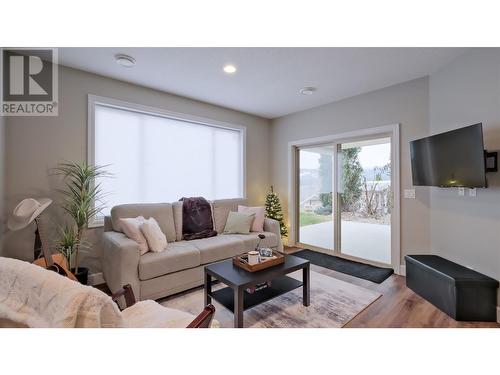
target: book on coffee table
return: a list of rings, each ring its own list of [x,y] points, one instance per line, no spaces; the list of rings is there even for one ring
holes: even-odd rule
[[[271,286],[272,285],[271,281],[267,281],[258,284],[252,287],[246,289],[247,292],[251,294],[264,289]]]

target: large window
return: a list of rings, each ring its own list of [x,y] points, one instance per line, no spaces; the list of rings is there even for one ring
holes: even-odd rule
[[[120,102],[113,100],[89,96],[89,162],[99,165],[107,165],[106,169],[112,174],[112,178],[106,178],[99,181],[103,191],[107,193],[104,215],[108,215],[112,206],[127,203],[147,203],[176,201],[182,197],[202,196],[208,199],[239,198],[244,197],[244,129],[214,122],[175,114]]]

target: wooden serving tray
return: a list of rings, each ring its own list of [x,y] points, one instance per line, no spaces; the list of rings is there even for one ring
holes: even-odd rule
[[[233,263],[234,265],[243,269],[249,272],[254,272],[258,271],[274,266],[284,263],[285,259],[284,255],[273,249],[273,256],[276,256],[276,258],[271,258],[254,265],[250,265],[247,260],[248,255],[247,253],[238,255],[233,257]]]

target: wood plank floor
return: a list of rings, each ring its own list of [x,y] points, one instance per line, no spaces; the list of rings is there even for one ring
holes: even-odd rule
[[[349,328],[398,328],[402,327],[417,328],[500,328],[500,324],[493,322],[457,322],[406,287],[405,278],[394,274],[382,283],[378,284],[318,266],[312,264],[310,270],[379,292],[383,295],[363,311],[344,327]],[[285,252],[290,254],[302,249],[286,247]],[[110,295],[109,288],[104,284],[97,287]]]
[[[363,328],[373,327],[386,328],[407,327],[418,328],[416,327],[455,328],[467,327],[478,328],[499,328],[500,324],[493,322],[460,322],[456,321],[438,309],[406,287],[405,278],[397,275],[393,275],[379,285],[375,283],[321,267],[315,265],[311,265],[311,270],[382,293],[382,297],[377,300],[347,324],[345,327],[356,328],[354,327]],[[302,249],[289,247],[284,250],[288,253],[293,253]]]

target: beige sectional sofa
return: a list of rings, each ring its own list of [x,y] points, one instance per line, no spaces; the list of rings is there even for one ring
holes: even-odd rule
[[[243,199],[228,199],[211,201],[215,229],[219,235],[210,238],[188,241],[182,240],[182,202],[150,204],[128,204],[113,207],[110,217],[105,218],[102,261],[104,279],[112,292],[119,290],[126,284],[130,284],[138,300],[162,298],[203,284],[203,267],[208,264],[230,258],[235,255],[253,250],[258,241],[258,233],[242,234],[222,234],[230,211],[237,211],[238,205],[246,205],[247,201]],[[141,256],[136,242],[127,238],[121,231],[119,218],[138,217],[136,216],[154,217],[167,237],[168,245],[166,250],[159,253],[149,252]],[[263,234],[267,237],[261,242],[261,246],[274,248],[283,251],[278,221],[265,218]]]

